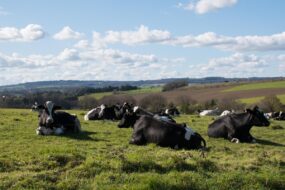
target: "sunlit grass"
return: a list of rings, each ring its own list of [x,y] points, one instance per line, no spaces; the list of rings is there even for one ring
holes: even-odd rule
[[[250,83],[241,85],[230,88],[224,91],[226,92],[239,91],[248,90],[265,89],[283,88],[285,88],[285,81],[276,81],[272,82],[266,82]]]
[[[185,122],[206,139],[208,150],[203,157],[200,151],[190,150],[177,150],[159,147],[153,144],[145,146],[137,146],[128,144],[133,129],[119,129],[116,122],[106,121],[83,121],[83,111],[77,110],[68,112],[77,114],[81,121],[83,133],[79,135],[59,136],[38,136],[34,133],[37,126],[37,114],[26,110],[0,109],[0,140],[0,189],[107,189],[146,189],[160,190],[171,189],[259,189],[285,189],[285,146],[285,128],[285,122],[274,121],[272,125],[281,125],[280,129],[270,127],[264,128],[253,127],[252,132],[253,136],[260,140],[255,144],[233,144],[223,139],[210,139],[206,136],[208,123],[213,121],[211,117],[203,117],[183,115],[177,118],[178,122]]]
[[[105,96],[109,96],[115,94],[133,95],[140,94],[148,93],[152,93],[161,92],[162,88],[163,87],[157,86],[159,87],[144,87],[136,90],[122,91],[116,91],[115,93],[113,92],[107,92],[93,93],[85,96],[93,97],[97,99],[98,100],[104,97]],[[84,97],[82,96],[78,98]]]
[[[262,96],[257,96],[259,97],[247,98],[239,99],[239,101],[243,102],[241,103],[250,104],[254,104],[258,103],[266,97]],[[277,95],[277,96],[280,100],[282,104],[285,104],[285,95]]]

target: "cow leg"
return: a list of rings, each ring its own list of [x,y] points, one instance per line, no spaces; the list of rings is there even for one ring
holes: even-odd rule
[[[129,142],[129,144],[143,145],[146,144],[146,141],[143,135],[142,131],[134,131],[132,137],[132,138]]]
[[[239,143],[241,141],[237,138],[232,138],[231,141],[233,143]]]
[[[249,141],[247,142],[256,143],[256,139],[249,133],[247,138],[248,140]]]

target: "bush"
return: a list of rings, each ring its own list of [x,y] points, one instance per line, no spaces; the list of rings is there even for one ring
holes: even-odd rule
[[[99,104],[97,100],[95,100],[97,99],[89,96],[85,96],[83,97],[78,100],[78,104],[80,108],[85,109],[91,109],[98,106]]]
[[[190,114],[196,112],[196,111],[198,108],[197,101],[187,96],[181,96],[177,98],[177,102],[180,108],[180,111],[185,114]]]
[[[269,95],[271,96],[267,96],[262,100],[261,101],[259,105],[259,106],[263,111],[268,112],[276,112],[282,110],[284,106],[280,101],[280,100],[277,96],[273,95]]]
[[[163,86],[162,91],[170,91],[181,87],[188,86],[188,80],[186,79],[182,79],[180,80],[176,80],[168,83]]]
[[[158,94],[152,94],[147,96],[146,96],[142,99],[141,100],[139,104],[142,108],[147,109],[149,111],[154,112],[158,112],[162,109],[166,107],[167,103],[166,98]]]
[[[218,103],[218,100],[214,99],[210,99],[212,100],[208,100],[202,103],[201,106],[202,109],[215,109],[213,108],[217,107]]]
[[[219,100],[217,107],[218,105],[219,110],[223,111],[224,110],[230,110],[241,111],[245,109],[246,105],[242,103],[237,101],[233,98],[228,98],[224,99],[220,101]]]

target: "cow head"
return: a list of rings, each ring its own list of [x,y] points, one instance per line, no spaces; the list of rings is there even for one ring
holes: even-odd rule
[[[41,110],[41,111],[39,115],[39,126],[44,126],[50,128],[51,128],[54,123],[54,111],[58,109],[62,109],[60,108],[62,107],[54,105],[54,103],[50,101],[47,101],[44,105],[40,105],[39,104],[38,109]]]
[[[270,124],[270,123],[266,117],[265,117],[263,112],[256,106],[251,110],[252,109],[247,109],[246,112],[251,114],[252,116],[252,117],[251,121],[252,125],[257,126],[269,126]]]
[[[139,117],[135,114],[137,113],[132,112],[128,112],[128,110],[123,116],[121,120],[118,125],[119,128],[126,128],[133,127],[133,126],[138,118]]]

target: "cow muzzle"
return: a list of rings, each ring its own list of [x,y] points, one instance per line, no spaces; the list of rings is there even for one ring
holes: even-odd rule
[[[51,125],[54,121],[52,117],[48,117],[46,120],[47,125]]]

